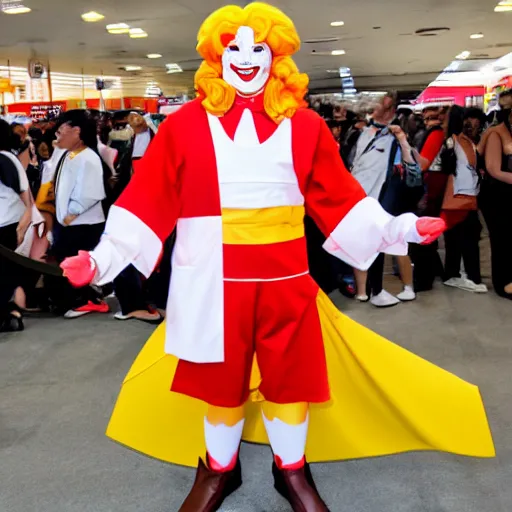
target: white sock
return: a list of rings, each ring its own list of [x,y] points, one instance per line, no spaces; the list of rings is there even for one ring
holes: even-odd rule
[[[230,427],[223,424],[215,426],[209,423],[205,416],[204,424],[206,447],[208,453],[215,462],[222,467],[228,467],[238,452],[242,435],[244,423],[244,419],[240,420],[236,425]]]
[[[271,421],[267,419],[262,411],[263,418],[270,443],[275,456],[279,457],[284,467],[295,464],[302,460],[304,456],[308,429],[309,417],[309,412],[304,423],[297,425],[289,425],[277,418]]]

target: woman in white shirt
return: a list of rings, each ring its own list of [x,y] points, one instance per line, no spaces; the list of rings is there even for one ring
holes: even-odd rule
[[[12,152],[15,148],[15,139],[11,127],[6,121],[0,120],[0,245],[10,250],[14,250],[22,241],[31,222],[32,208],[32,200],[29,189],[29,184],[25,170],[19,161]],[[14,264],[0,256],[0,332],[19,330],[23,330],[23,322],[20,313],[11,301],[16,287],[20,284],[22,277],[22,270]]]
[[[63,158],[54,178],[56,215],[53,231],[54,242],[52,252],[56,259],[60,262],[82,250],[87,251],[93,249],[97,244],[104,230],[105,220],[103,202],[106,198],[103,163],[97,151],[97,141],[96,122],[90,118],[86,111],[76,110],[64,113],[60,118],[57,133],[57,147],[68,151],[67,155]],[[54,283],[54,300],[58,309],[68,309],[65,318],[75,318],[92,312],[105,313],[109,311],[108,305],[100,299],[98,294],[91,288],[87,287],[77,290],[72,288],[62,279],[59,284]]]

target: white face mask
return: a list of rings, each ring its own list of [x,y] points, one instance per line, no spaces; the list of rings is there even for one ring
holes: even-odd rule
[[[252,95],[261,91],[267,83],[270,73],[272,61],[272,53],[269,47],[266,43],[255,43],[253,28],[243,26],[238,29],[236,37],[229,44],[226,48],[222,57],[223,71],[223,79],[240,93],[244,95]]]

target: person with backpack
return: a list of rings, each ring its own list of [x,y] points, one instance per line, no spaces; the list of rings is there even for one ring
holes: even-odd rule
[[[418,199],[418,189],[423,190],[421,171],[416,161],[406,135],[395,120],[396,112],[396,95],[388,92],[375,106],[370,126],[364,129],[359,137],[352,170],[352,174],[370,197],[378,200],[386,212],[392,215],[398,215],[410,212],[412,206]],[[385,257],[381,252],[368,271],[369,295],[367,291],[367,276],[365,271],[355,270],[357,292],[356,299],[362,302],[370,301],[375,307],[390,307],[416,298],[413,286],[412,266],[408,257],[403,255],[397,258],[404,287],[396,297],[383,288]]]
[[[447,175],[441,172],[441,153],[445,139],[445,135],[442,123],[443,114],[440,107],[430,106],[423,110],[423,119],[426,130],[417,142],[416,148],[419,154],[419,161],[423,173],[425,188],[424,194],[415,212],[420,216],[436,215],[440,214],[444,192],[446,188]],[[426,249],[418,244],[411,244],[409,248],[411,258],[414,265],[414,283],[416,292],[424,292],[432,289],[436,276],[443,276],[443,267],[441,259],[438,253],[438,242],[434,243]]]

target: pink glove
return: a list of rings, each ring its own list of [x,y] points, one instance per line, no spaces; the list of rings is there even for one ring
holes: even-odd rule
[[[420,243],[422,245],[426,245],[430,244],[439,238],[441,235],[447,228],[446,224],[444,220],[440,218],[428,217],[424,217],[419,219],[416,223],[416,229],[420,237],[428,237]]]
[[[96,273],[96,265],[93,259],[87,251],[79,251],[78,256],[70,257],[65,259],[60,266],[63,270],[63,274],[74,287],[78,288],[90,285]]]

